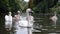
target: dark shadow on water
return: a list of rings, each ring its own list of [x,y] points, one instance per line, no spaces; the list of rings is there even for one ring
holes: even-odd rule
[[[4,15],[6,14],[0,14],[0,34],[7,34],[7,33],[4,27]]]

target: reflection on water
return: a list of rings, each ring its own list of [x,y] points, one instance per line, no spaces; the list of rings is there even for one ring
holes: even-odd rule
[[[43,32],[39,33],[33,33],[36,34],[60,34],[60,33],[48,33]]]
[[[48,33],[51,34],[60,34],[60,33]]]
[[[45,33],[32,33],[35,34],[60,34],[60,33],[47,33],[43,32]]]
[[[48,30],[46,31],[47,30],[42,30],[42,32],[33,32],[33,34],[60,34],[60,33],[46,33],[50,31],[53,32],[59,30],[60,30],[60,27],[58,27],[55,29],[51,26],[48,24],[50,26],[45,27],[44,25],[42,28],[43,29],[44,28]],[[3,34],[9,34],[9,32],[5,30],[4,25],[4,15],[2,16],[0,16],[0,33]],[[60,25],[60,23],[58,23],[56,24]]]
[[[51,34],[58,34],[56,33],[48,33]]]

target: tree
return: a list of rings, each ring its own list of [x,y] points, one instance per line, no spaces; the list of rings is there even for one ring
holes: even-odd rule
[[[34,0],[33,3],[33,7],[32,5],[33,9],[33,10],[38,11],[44,13],[49,12],[49,8],[51,8],[56,5],[56,3],[59,1],[57,0]]]

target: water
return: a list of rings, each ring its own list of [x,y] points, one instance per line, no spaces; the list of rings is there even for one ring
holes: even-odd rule
[[[33,32],[33,34],[60,34],[60,27],[59,25],[57,28],[53,28],[52,26],[47,26],[49,27],[45,27],[41,28],[44,29],[44,28],[48,30],[43,30],[40,32]],[[5,30],[4,25],[4,14],[0,15],[0,34],[9,34],[9,32]],[[59,33],[55,33],[55,32],[59,32]],[[58,22],[57,24],[59,24]],[[51,33],[48,33],[49,32]]]

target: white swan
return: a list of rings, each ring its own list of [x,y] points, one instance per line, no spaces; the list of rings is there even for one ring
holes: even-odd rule
[[[11,30],[12,26],[12,19],[11,12],[9,12],[9,15],[5,15],[5,28],[9,30]]]
[[[27,16],[28,26],[29,27],[31,28],[28,28],[28,34],[32,34],[33,25],[34,19],[33,15],[32,17],[31,14],[28,12],[32,12],[32,11],[29,7],[26,11]]]
[[[56,29],[56,23],[58,19],[57,15],[56,17],[56,13],[55,11],[55,15],[50,18],[52,20],[55,27]]]

